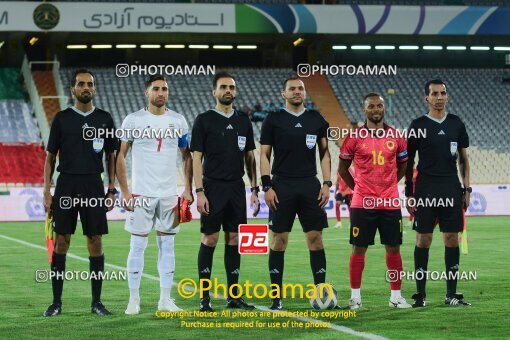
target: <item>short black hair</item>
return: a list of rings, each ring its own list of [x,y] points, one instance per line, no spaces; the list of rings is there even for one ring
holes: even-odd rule
[[[97,83],[96,78],[92,71],[82,68],[83,69],[78,69],[74,71],[71,77],[70,82],[70,86],[71,88],[75,86],[76,83],[76,79],[77,75],[82,73],[86,73],[90,74],[93,78],[94,84],[94,86],[97,86]]]
[[[221,78],[230,78],[234,80],[235,81],[234,75],[233,77],[230,73],[229,73],[225,71],[220,71],[216,73],[215,73],[212,84],[213,84],[213,89],[216,89],[217,83],[217,81]]]
[[[156,75],[151,75],[145,82],[145,88],[147,89],[151,86],[153,82],[158,80],[162,80],[166,82],[167,80],[165,76],[158,74],[154,74]]]
[[[368,98],[373,97],[379,97],[384,100],[384,99],[381,94],[380,94],[376,92],[371,92],[367,94],[366,94],[363,99],[362,104],[364,108],[365,104],[365,103]]]
[[[430,92],[430,88],[429,88],[431,84],[444,85],[446,89],[446,83],[440,79],[433,79],[431,80],[430,80],[426,83],[424,88],[425,92],[425,96],[428,96]]]
[[[287,82],[293,80],[303,80],[296,74],[294,74],[285,79],[282,85],[283,85],[282,90],[285,91],[286,89]]]

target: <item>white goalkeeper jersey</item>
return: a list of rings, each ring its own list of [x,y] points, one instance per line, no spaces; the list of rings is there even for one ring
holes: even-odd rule
[[[132,143],[132,194],[150,197],[167,197],[177,195],[177,157],[180,152],[178,148],[188,146],[188,125],[183,115],[168,109],[161,115],[154,115],[145,108],[126,116],[122,125],[122,141]]]

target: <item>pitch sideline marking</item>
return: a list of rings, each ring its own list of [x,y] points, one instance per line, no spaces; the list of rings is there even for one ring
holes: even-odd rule
[[[355,336],[361,337],[366,339],[375,340],[385,340],[386,338],[381,336],[369,333],[356,331],[350,328],[344,326],[340,326],[332,323],[330,329],[332,329],[344,333]],[[0,234],[0,238],[19,243],[23,245],[37,249],[47,251],[46,247],[31,243],[21,240],[4,235]],[[301,317],[290,317],[304,322],[324,322],[323,320]],[[74,259],[85,262],[89,262],[89,258],[82,257],[71,253],[67,253],[67,256]],[[119,266],[113,264],[105,263],[105,266],[115,269],[120,270],[127,271],[127,268]],[[148,274],[143,273],[142,276],[152,280],[159,281],[159,277]],[[268,308],[260,306],[255,305],[256,309],[272,312]],[[177,285],[174,281],[173,285]],[[190,287],[188,290],[192,290]],[[224,295],[222,299],[225,299]]]

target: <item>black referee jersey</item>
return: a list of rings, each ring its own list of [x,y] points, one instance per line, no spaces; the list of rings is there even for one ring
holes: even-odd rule
[[[456,163],[458,155],[458,148],[469,148],[469,137],[464,124],[459,117],[453,114],[448,113],[440,120],[431,117],[427,114],[418,118],[413,120],[409,128],[408,148],[408,154],[413,155],[418,151],[419,157],[417,168],[419,176],[435,177],[439,178],[452,177],[457,177],[458,172]],[[420,136],[421,131],[425,133],[425,137]]]
[[[53,154],[59,153],[59,165],[57,169],[60,173],[71,174],[99,174],[104,171],[103,164],[103,151],[109,153],[114,152],[117,147],[117,141],[111,133],[107,138],[94,138],[89,140],[84,138],[84,129],[107,129],[114,132],[115,128],[111,114],[98,108],[93,108],[92,112],[88,113],[84,113],[73,107],[70,107],[57,113],[52,123],[46,150]]]
[[[247,115],[234,110],[228,115],[213,109],[197,115],[193,125],[190,150],[204,153],[203,176],[206,178],[218,180],[230,181],[242,179],[244,172],[244,157],[246,152],[255,149],[253,133],[253,128]]]
[[[317,172],[316,163],[316,146],[318,141],[322,138],[327,137],[327,131],[329,124],[318,111],[305,109],[300,113],[295,113],[282,108],[280,111],[268,115],[264,121],[262,127],[260,143],[263,145],[272,145],[274,152],[274,160],[271,173],[278,176],[299,178],[316,176]]]

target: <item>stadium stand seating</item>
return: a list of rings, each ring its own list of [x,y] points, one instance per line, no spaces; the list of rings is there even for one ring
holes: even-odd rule
[[[363,96],[370,92],[379,92],[386,98],[387,113],[386,120],[392,125],[399,128],[407,128],[413,118],[417,117],[427,111],[427,107],[424,101],[424,85],[429,79],[440,78],[446,82],[449,95],[448,111],[458,115],[463,119],[468,129],[471,144],[482,149],[492,149],[498,152],[508,152],[507,146],[510,142],[510,137],[507,133],[502,122],[507,121],[510,111],[510,100],[508,96],[510,84],[504,84],[501,80],[504,69],[405,69],[399,68],[397,74],[393,76],[328,76],[329,80],[350,121],[364,121],[361,103]],[[395,93],[392,97],[392,112],[388,111],[389,101],[387,93],[387,89],[394,89]]]
[[[15,68],[9,68],[0,68],[0,100],[9,99],[25,99],[26,97],[21,87],[20,78],[20,73],[19,69]]]
[[[32,108],[25,100],[26,96],[21,87],[19,76],[19,70],[10,68],[0,68],[0,182],[0,187],[9,186],[40,185],[43,181],[43,167],[45,154],[41,146],[41,139],[38,127],[35,119],[32,114]]]
[[[42,148],[41,144],[34,143],[30,144],[20,143],[0,143],[0,170],[0,183],[4,183],[11,186],[20,184],[25,185],[39,185],[43,184],[43,172],[45,156],[45,152]]]
[[[36,122],[32,115],[31,107],[24,100],[0,100],[0,142],[12,142],[35,143],[40,143],[41,140]]]
[[[52,71],[32,71],[32,75],[40,97],[47,96],[56,96],[57,92],[55,82]],[[45,98],[42,102],[43,106],[46,116],[47,120],[51,123],[56,113],[61,110],[60,105],[58,99],[54,98]]]

